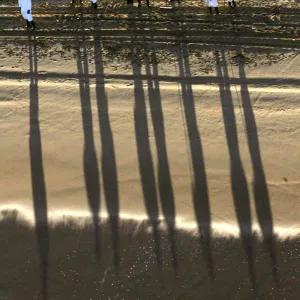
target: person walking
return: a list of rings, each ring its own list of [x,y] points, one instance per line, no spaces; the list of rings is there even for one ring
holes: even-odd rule
[[[218,2],[218,0],[206,0],[206,3],[209,10],[210,14],[213,14],[212,8],[215,8],[215,11],[217,15],[219,15]]]
[[[32,1],[30,0],[18,0],[19,10],[24,19],[26,20],[27,28],[32,28],[32,30],[35,30],[36,28],[34,20],[33,22],[32,11]]]

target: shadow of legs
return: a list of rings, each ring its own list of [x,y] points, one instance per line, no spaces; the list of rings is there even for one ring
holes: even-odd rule
[[[240,155],[238,140],[238,135],[235,114],[231,91],[230,89],[229,78],[225,58],[224,51],[222,51],[222,56],[220,57],[218,52],[215,53],[217,64],[217,76],[222,77],[222,75],[225,83],[219,84],[219,90],[223,116],[228,149],[230,157],[231,181],[231,186],[235,209],[241,237],[247,257],[251,286],[256,294],[256,278],[254,264],[253,236],[252,229],[252,220],[250,206],[250,200],[247,182]]]
[[[162,261],[160,252],[159,229],[158,231],[159,220],[158,199],[157,201],[156,185],[152,155],[150,150],[149,133],[146,108],[144,88],[143,87],[143,83],[140,77],[141,75],[141,67],[139,61],[132,62],[133,74],[135,78],[134,83],[134,121],[139,167],[142,184],[144,200],[149,220],[151,224],[155,246],[155,250],[158,267],[161,268]],[[138,50],[135,46],[133,51],[137,52]]]
[[[261,156],[260,149],[257,126],[252,106],[250,94],[246,83],[241,83],[241,93],[242,105],[244,114],[247,137],[248,145],[251,158],[254,177],[252,185],[254,196],[256,211],[260,227],[266,247],[271,259],[272,269],[273,276],[277,287],[279,287],[279,280],[276,251],[274,234],[272,213],[269,194],[265,175]],[[246,76],[243,59],[240,61],[239,68],[239,75],[242,82],[246,82]]]
[[[84,176],[88,201],[92,216],[94,228],[95,244],[95,253],[98,264],[101,258],[100,251],[100,221],[99,217],[100,209],[100,189],[98,163],[95,148],[93,129],[92,114],[91,102],[90,95],[88,59],[86,46],[86,42],[84,40],[80,43],[78,40],[77,58],[77,62],[80,91],[80,96],[82,115],[82,124],[84,135],[84,155],[83,159],[84,167]]]
[[[209,275],[212,280],[215,276],[214,273],[213,258],[211,252],[211,218],[209,198],[207,182],[207,177],[205,167],[201,137],[198,127],[192,85],[183,81],[181,83],[181,91],[188,136],[191,156],[191,162],[193,174],[192,190],[193,192],[193,201],[195,214],[199,230],[200,246],[204,253],[209,272]],[[178,54],[179,72],[181,77],[185,77],[187,78],[191,77],[187,45],[183,44]]]
[[[170,247],[175,274],[177,274],[178,264],[176,245],[176,230],[175,219],[176,215],[175,211],[174,196],[167,151],[163,112],[161,95],[160,92],[160,88],[158,79],[152,80],[148,78],[148,89],[149,101],[151,112],[151,117],[154,129],[155,140],[158,160],[158,187],[164,218],[167,225],[170,243]],[[150,65],[149,59],[146,62],[146,74],[150,78],[151,76],[158,77],[158,68],[156,64]],[[152,49],[153,52],[152,61],[156,61],[155,49]]]
[[[39,105],[38,84],[37,53],[37,41],[33,38],[29,37],[28,44],[29,42],[29,56],[30,72],[31,76],[30,81],[30,122],[29,126],[30,128],[29,143],[30,153],[31,175],[31,179],[33,199],[37,243],[40,260],[41,286],[42,299],[47,300],[48,259],[49,251],[49,232],[48,227],[47,204],[46,187],[44,173],[42,151],[41,135],[39,121]]]
[[[98,118],[102,151],[101,164],[102,168],[104,192],[112,235],[112,240],[114,256],[114,262],[115,270],[119,270],[119,260],[120,262],[119,253],[119,193],[117,175],[116,159],[113,136],[110,122],[107,97],[105,92],[104,71],[101,42],[99,37],[94,36],[94,43],[95,64],[96,86],[96,96],[98,112]]]

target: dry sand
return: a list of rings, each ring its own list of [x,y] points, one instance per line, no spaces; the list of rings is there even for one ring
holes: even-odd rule
[[[172,209],[184,224],[195,222],[193,195],[193,186],[199,182],[206,187],[212,222],[237,223],[233,193],[243,185],[241,197],[249,207],[254,223],[259,209],[259,202],[268,202],[273,216],[274,226],[298,228],[300,179],[297,170],[300,161],[298,153],[300,128],[298,123],[300,92],[298,87],[300,59],[298,53],[294,53],[273,66],[258,68],[247,68],[219,64],[214,72],[206,76],[193,76],[191,82],[182,78],[187,59],[179,60],[179,64],[134,66],[123,75],[120,70],[113,72],[113,66],[109,65],[103,69],[102,63],[98,64],[101,73],[120,75],[120,79],[109,79],[95,83],[95,72],[101,76],[92,56],[88,65],[91,76],[86,87],[83,71],[77,71],[76,59],[64,62],[42,59],[38,66],[41,75],[36,85],[30,85],[30,74],[21,73],[27,67],[21,64],[17,70],[12,60],[2,68],[3,74],[15,71],[15,80],[4,78],[1,83],[1,150],[2,156],[1,205],[20,205],[28,210],[32,210],[32,192],[30,166],[30,149],[28,143],[30,136],[30,119],[34,135],[36,127],[40,128],[42,164],[47,195],[48,212],[54,214],[59,210],[75,210],[83,214],[89,212],[89,204],[86,198],[85,168],[90,162],[99,179],[99,213],[107,213],[107,194],[118,190],[118,214],[146,217],[148,213],[144,198],[151,195],[155,207],[163,214],[163,197],[172,198]],[[39,120],[34,120],[36,111],[29,112],[34,100],[38,103]],[[221,60],[229,59],[227,51],[218,54]],[[92,158],[84,157],[84,150],[91,151]],[[292,81],[293,85],[280,85],[281,78],[285,82]],[[71,79],[58,79],[63,74]],[[77,73],[84,77],[77,81]]]
[[[13,41],[3,40],[0,50],[0,57],[5,60],[0,67],[0,146],[1,160],[0,201],[2,216],[0,231],[1,249],[0,300],[48,299],[299,299],[300,248],[299,244],[300,180],[299,172],[300,128],[300,55],[297,49],[197,46],[183,43],[168,48],[168,52],[160,47],[144,49],[141,45],[115,47],[94,37],[60,41],[33,37]]]

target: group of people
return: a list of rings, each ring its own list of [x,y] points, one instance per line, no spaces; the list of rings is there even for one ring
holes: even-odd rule
[[[26,24],[27,28],[31,28],[33,30],[37,29],[36,28],[35,22],[33,21],[32,12],[32,0],[18,0],[19,10],[21,14],[26,21]],[[217,15],[219,14],[218,4],[218,0],[205,0],[210,13],[211,14],[213,14],[213,8],[214,8]],[[237,3],[233,0],[227,0],[228,4],[231,8],[235,8]],[[97,0],[89,0],[91,3],[92,8],[97,9]],[[82,0],[71,0],[70,4],[75,5],[77,1],[82,4]],[[127,5],[133,4],[133,0],[127,0]],[[150,0],[146,0],[146,5],[150,7]],[[138,0],[138,4],[139,8],[141,5],[141,1],[143,0]],[[170,2],[176,1],[174,0],[167,0]],[[180,2],[181,4],[181,0],[177,0],[179,4]]]
[[[214,13],[212,12],[212,8],[215,8],[216,13],[219,14],[218,5],[218,0],[205,0],[210,13],[210,14]],[[228,4],[231,8],[235,8],[236,6],[236,2],[233,0],[227,0]],[[91,2],[91,6],[95,9],[97,9],[97,0],[90,0]],[[82,4],[82,0],[75,0],[71,0],[70,4],[74,5],[76,2],[77,1],[81,4]],[[127,5],[133,5],[133,1],[135,0],[127,0]],[[138,2],[138,7],[141,7],[142,5],[142,0],[137,0]],[[146,4],[149,8],[150,4],[150,0],[146,0]],[[176,1],[174,0],[168,0],[169,3]],[[181,1],[182,0],[178,0],[177,1],[180,5]]]

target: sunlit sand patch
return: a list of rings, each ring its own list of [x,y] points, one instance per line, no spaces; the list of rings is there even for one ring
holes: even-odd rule
[[[91,217],[90,213],[86,211],[72,210],[53,210],[48,212],[48,221],[50,226],[54,226],[59,223],[66,222],[72,220],[72,224],[78,225],[78,227],[83,226],[89,222]],[[14,216],[19,221],[25,221],[28,225],[33,226],[35,225],[34,214],[32,210],[19,205],[15,205],[4,205],[0,206],[0,221],[9,216]],[[212,222],[211,226],[212,232],[212,236],[215,238],[222,237],[235,238],[239,238],[240,234],[238,226],[233,223],[235,222]],[[274,226],[274,234],[279,241],[300,237],[300,227],[298,223],[292,226]],[[182,230],[186,231],[193,235],[198,235],[198,227],[196,222],[188,222],[180,217],[176,217],[176,228]],[[144,215],[130,214],[119,213],[120,220],[129,221],[133,221],[140,224],[147,222],[148,218]],[[254,223],[252,228],[253,232],[257,237],[262,237],[262,234],[259,225]],[[160,220],[161,224],[160,227],[162,231],[168,227],[164,224],[164,219],[161,215]],[[100,217],[107,220],[108,216],[106,213],[101,213]],[[151,230],[150,226],[148,230]]]

